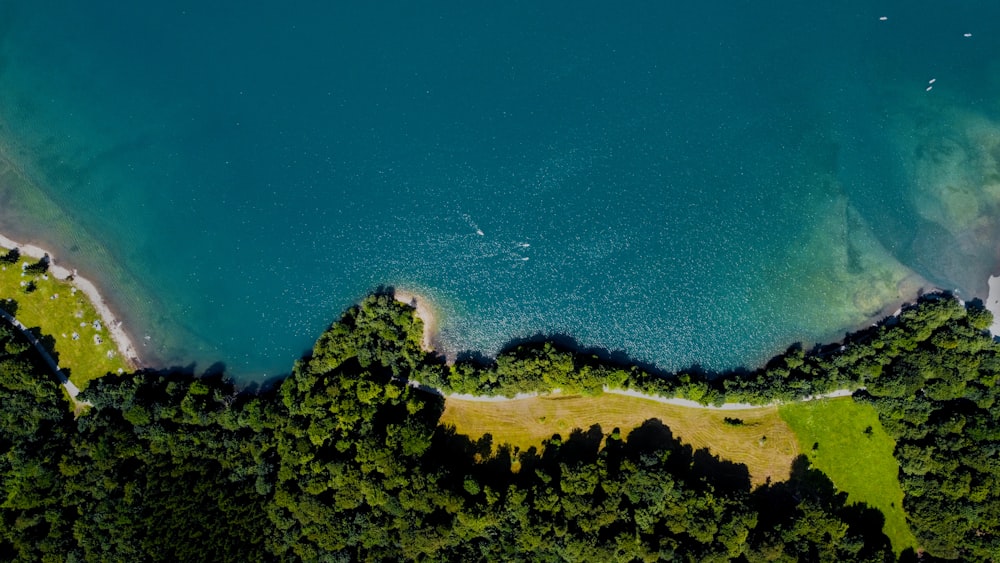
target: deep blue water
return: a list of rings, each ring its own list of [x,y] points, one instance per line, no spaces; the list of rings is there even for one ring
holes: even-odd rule
[[[755,364],[796,341],[831,338],[933,285],[980,295],[996,265],[1000,193],[1000,3],[842,1],[823,6],[789,1],[643,2],[624,7],[605,2],[408,3],[266,2],[86,2],[0,0],[0,141],[5,156],[29,182],[0,183],[0,231],[42,242],[103,286],[152,362],[206,365],[220,360],[245,380],[283,372],[344,308],[378,286],[400,286],[428,295],[440,310],[443,348],[493,353],[516,337],[560,334],[672,370],[696,363],[714,369]]]

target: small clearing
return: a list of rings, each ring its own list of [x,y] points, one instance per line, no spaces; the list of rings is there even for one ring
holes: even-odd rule
[[[43,335],[42,342],[71,381],[82,390],[91,380],[109,373],[115,373],[118,369],[129,370],[129,364],[121,356],[94,306],[82,292],[74,289],[72,283],[57,279],[52,275],[22,275],[21,262],[35,262],[33,258],[22,257],[18,263],[13,265],[0,265],[0,299],[13,299],[17,304],[14,316],[28,328],[39,328]],[[29,292],[25,290],[25,284],[34,281],[35,289]],[[6,254],[7,249],[0,247],[0,255]]]

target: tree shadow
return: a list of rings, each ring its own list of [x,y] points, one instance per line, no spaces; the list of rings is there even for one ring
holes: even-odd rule
[[[746,465],[732,462],[711,454],[707,449],[694,450],[691,446],[683,443],[673,435],[672,430],[658,419],[649,419],[629,434],[620,450],[622,454],[636,459],[649,453],[670,452],[665,464],[673,473],[684,476],[693,483],[704,483],[718,490],[729,492],[749,492],[751,487],[750,475]]]
[[[445,397],[439,394],[427,393],[421,392],[417,389],[410,387],[408,392],[415,393],[420,393],[421,400],[423,401],[424,407],[414,414],[420,421],[430,426],[437,426],[445,408]],[[407,382],[400,381],[395,383],[404,386],[408,386]]]
[[[512,485],[527,486],[538,480],[539,474],[558,475],[562,464],[573,466],[595,464],[601,452],[601,444],[606,438],[600,426],[595,424],[586,430],[575,429],[565,439],[558,433],[544,441],[542,448],[532,446],[520,452],[506,443],[495,447],[493,435],[487,434],[475,440],[458,433],[453,425],[438,426],[433,438],[431,454],[424,457],[424,465],[433,465],[434,470],[441,470],[441,460],[447,460],[448,480],[458,488],[466,476],[472,476],[482,485],[488,486],[495,491],[504,491]]]
[[[547,441],[542,458],[543,463],[565,463],[569,464],[590,463],[596,461],[604,435],[599,424],[593,424],[585,431],[578,428],[573,430],[567,439],[559,439],[557,435]]]
[[[486,368],[494,363],[495,359],[478,351],[463,351],[456,354],[455,358],[457,363],[470,364],[474,366],[478,369]]]
[[[21,253],[19,249],[14,248],[9,250],[0,256],[0,264],[7,265],[13,265],[17,264],[21,257]]]
[[[203,371],[201,377],[206,379],[219,378],[226,378],[226,364],[220,361],[216,361]]]
[[[467,435],[457,433],[455,425],[438,425],[435,429],[427,455],[421,457],[422,470],[426,474],[438,474],[442,485],[447,485],[454,490],[460,489],[467,475],[474,475],[480,483],[489,485],[497,489],[502,488],[510,478],[508,474],[496,475],[488,483],[484,478],[490,472],[483,460],[483,456],[491,457],[492,443],[492,436],[487,434],[475,442]],[[447,471],[441,471],[446,464]]]
[[[693,456],[692,448],[683,444],[672,434],[672,430],[658,419],[649,419],[634,429],[627,435],[625,452],[631,455],[638,455],[645,452],[653,452],[665,450],[669,450],[673,456],[679,456],[679,466],[689,466]]]
[[[692,461],[692,471],[697,477],[705,479],[718,490],[729,492],[749,491],[751,487],[751,480],[748,468],[745,464],[733,462],[712,454],[708,449],[702,448],[695,451]]]
[[[555,433],[540,446],[518,451],[505,444],[495,449],[493,435],[487,434],[475,441],[459,433],[453,425],[438,426],[433,441],[433,453],[424,460],[448,460],[449,470],[461,475],[472,475],[495,490],[503,490],[512,484],[527,486],[537,480],[539,474],[558,475],[562,464],[570,466],[593,465],[602,457],[612,472],[626,459],[638,460],[656,458],[665,470],[682,477],[696,487],[708,486],[729,493],[749,493],[751,486],[749,471],[745,465],[724,460],[705,449],[696,450],[677,439],[669,428],[657,419],[649,419],[623,438],[617,428],[607,435],[597,423],[586,430],[576,429],[565,438]]]
[[[47,273],[51,263],[51,259],[48,254],[44,254],[37,262],[31,263],[24,267],[23,270],[26,274],[33,275],[41,275]]]
[[[41,327],[32,327],[27,329],[27,331],[48,353],[58,365],[59,363],[59,354],[55,349],[56,341],[54,337],[48,334],[42,332]]]
[[[820,507],[827,513],[834,514],[848,525],[848,535],[864,540],[865,549],[858,557],[863,558],[890,549],[890,541],[884,532],[885,518],[882,512],[863,503],[847,504],[847,493],[838,491],[830,478],[822,472],[812,468],[806,455],[800,455],[793,460],[789,480],[778,483],[768,483],[751,492],[751,501],[759,513],[758,530],[765,532],[781,528],[789,528],[801,515],[804,506],[814,505]]]
[[[975,297],[965,302],[966,309],[970,309],[974,311],[980,312],[986,310],[986,306],[982,299],[978,297]]]
[[[0,298],[0,310],[1,310],[7,313],[12,317],[16,317],[19,308],[19,304],[15,299],[11,298]]]
[[[775,520],[770,527],[791,514],[799,502],[807,498],[820,501],[824,506],[843,505],[847,495],[837,492],[832,481],[822,472],[812,469],[807,456],[801,454],[793,460],[789,479],[778,483],[769,483],[756,489],[752,496],[762,508],[768,507],[767,516]]]

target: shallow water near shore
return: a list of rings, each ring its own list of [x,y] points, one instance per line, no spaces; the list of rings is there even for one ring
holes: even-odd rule
[[[13,0],[0,6],[0,232],[43,245],[96,282],[151,362],[206,367],[217,361],[248,382],[283,372],[345,308],[378,286],[396,286],[427,297],[439,312],[442,348],[493,353],[513,339],[555,333],[670,370],[696,364],[716,370],[758,363],[794,342],[833,338],[933,286],[984,297],[1000,231],[1000,28],[1000,5],[989,3],[888,2],[876,9],[861,0],[826,6],[721,2],[681,7],[650,3],[626,10],[602,3],[459,5],[437,12],[400,2],[350,7],[311,3],[282,8],[235,2],[129,6],[105,0],[78,6],[52,0]]]

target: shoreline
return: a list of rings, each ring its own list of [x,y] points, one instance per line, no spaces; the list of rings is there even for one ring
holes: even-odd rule
[[[88,298],[101,318],[103,323],[121,355],[132,369],[138,369],[144,365],[138,354],[132,339],[125,330],[122,323],[112,311],[93,282],[86,278],[79,275],[75,269],[71,270],[63,266],[57,265],[54,255],[46,250],[35,245],[21,243],[0,234],[0,247],[11,249],[16,249],[24,256],[36,259],[41,259],[48,256],[49,262],[49,273],[58,279],[72,284]]]
[[[414,308],[415,310],[415,316],[421,320],[423,324],[423,333],[421,347],[424,352],[428,352],[441,353],[437,350],[438,318],[429,304],[429,300],[419,294],[409,291],[401,289],[393,289],[393,298],[397,301]]]
[[[865,316],[863,320],[832,332],[826,336],[813,339],[799,339],[800,343],[809,345],[843,343],[845,335],[860,331],[875,326],[887,319],[899,316],[905,306],[917,303],[924,295],[949,291],[935,285],[916,273],[911,273],[897,283],[897,294],[896,298],[883,304],[876,312]],[[422,320],[424,329],[421,347],[425,352],[435,353],[445,358],[448,365],[453,365],[455,359],[440,349],[439,332],[439,319],[433,307],[431,300],[424,295],[407,289],[392,288],[391,293],[394,299],[399,302],[414,308],[416,316]],[[994,314],[995,321],[991,331],[995,336],[1000,334],[1000,276],[990,276],[991,296],[995,295],[993,308],[988,301],[986,308]],[[768,355],[759,366],[784,351],[784,347]],[[473,400],[471,395],[460,399],[482,401],[487,399],[477,396]],[[528,398],[536,396],[536,394],[518,394],[518,398]],[[747,362],[738,367],[748,368],[752,367],[752,362]]]
[[[892,317],[898,317],[907,306],[915,304],[925,295],[948,291],[932,283],[914,272],[899,281],[897,285],[898,298],[887,302],[873,314],[866,316],[864,321],[846,327],[829,336],[815,341],[811,341],[809,345],[822,344],[843,344],[846,335],[874,327]]]
[[[1000,276],[991,275],[988,279],[988,292],[985,301],[985,308],[993,314],[993,323],[989,329],[991,334],[995,337],[1000,336]]]
[[[94,283],[78,274],[77,270],[58,265],[52,253],[34,244],[18,242],[0,233],[0,247],[19,250],[23,256],[38,259],[48,256],[50,262],[49,273],[59,280],[68,281],[88,298],[101,318],[111,337],[120,355],[133,370],[145,366],[132,339],[124,328],[124,324],[112,310]],[[450,358],[439,348],[439,317],[430,299],[419,293],[404,289],[393,289],[392,294],[394,300],[414,308],[414,315],[424,323],[421,344],[422,351],[437,354],[445,358],[447,364],[454,364],[454,358]],[[908,293],[913,297],[903,297],[887,304],[865,322],[858,325],[854,330],[860,330],[892,316],[897,316],[906,304],[914,303],[922,295],[939,289],[933,286],[928,288],[927,280],[907,278],[900,282],[901,295]],[[995,317],[989,332],[995,336],[1000,335],[1000,276],[991,276],[988,280],[988,294],[985,300],[985,306]],[[454,399],[480,401],[491,400],[510,400],[503,397],[454,396]],[[536,394],[517,394],[519,399],[532,397]]]

